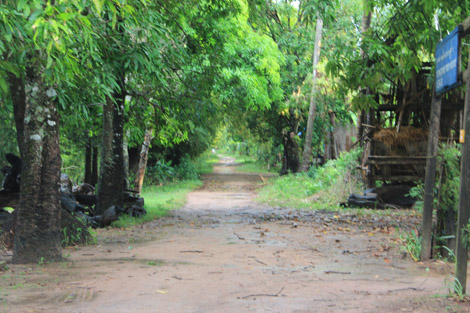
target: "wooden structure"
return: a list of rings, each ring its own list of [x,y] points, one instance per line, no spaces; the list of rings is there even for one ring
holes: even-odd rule
[[[422,70],[414,75],[406,84],[398,86],[392,85],[388,93],[375,95],[375,100],[380,104],[376,110],[371,110],[362,124],[363,130],[364,150],[362,166],[369,187],[374,187],[376,181],[404,183],[410,183],[424,180],[427,150],[428,133],[430,118],[432,91],[427,84],[428,78],[431,74],[430,64],[424,64]],[[442,102],[442,110],[440,136],[440,141],[458,140],[458,131],[461,127],[464,100],[459,92],[454,92]]]

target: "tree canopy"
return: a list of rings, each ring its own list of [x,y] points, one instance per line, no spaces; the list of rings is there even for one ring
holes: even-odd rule
[[[313,1],[215,0],[152,1],[148,0],[0,0],[0,129],[5,139],[0,151],[18,153],[25,157],[30,137],[25,136],[32,115],[44,109],[58,111],[57,120],[39,116],[36,132],[42,131],[39,123],[58,123],[57,130],[63,154],[62,170],[84,161],[85,149],[99,150],[101,157],[101,181],[108,181],[108,175],[120,180],[124,157],[122,146],[129,146],[125,153],[139,150],[147,133],[152,133],[150,161],[157,162],[160,158],[178,164],[185,156],[194,157],[210,148],[218,134],[263,146],[271,160],[282,161],[282,172],[297,171],[300,151],[305,144],[309,99],[313,96],[317,104],[313,119],[312,154],[327,154],[337,125],[353,125],[357,112],[378,108],[393,88],[405,85],[425,69],[433,68],[435,44],[470,14],[470,1],[426,0],[317,0]],[[312,71],[316,19],[323,20],[322,47],[318,66]],[[433,85],[433,77],[429,69],[423,89]],[[364,28],[361,20],[370,15],[371,24]],[[106,169],[117,164],[115,172],[106,174]],[[117,190],[125,189],[119,182]],[[312,86],[313,74],[317,82]],[[76,178],[83,178],[83,170]]]

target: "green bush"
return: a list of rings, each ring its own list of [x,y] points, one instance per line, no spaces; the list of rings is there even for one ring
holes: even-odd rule
[[[145,181],[147,185],[168,183],[173,182],[184,180],[197,180],[199,177],[198,171],[193,160],[191,160],[190,156],[186,154],[186,155],[181,158],[180,164],[176,166],[172,166],[171,161],[167,161],[161,160],[157,161],[154,165],[147,168]]]
[[[460,156],[461,158],[460,146],[452,144],[450,145],[445,144],[439,147],[436,169],[436,174],[434,194],[435,205],[439,205],[440,207],[457,211],[457,207],[459,202],[460,182]],[[418,209],[423,209],[424,191],[424,185],[421,183],[410,189],[410,195],[418,199],[414,207]],[[445,174],[445,179],[441,178]]]
[[[187,154],[181,159],[180,163],[175,169],[176,178],[179,180],[197,180],[199,177],[198,172],[197,174],[196,168],[193,162]]]
[[[158,160],[153,166],[148,166],[146,172],[145,178],[146,184],[150,185],[155,184],[167,182],[174,181],[175,177],[175,169],[171,165],[171,161]]]
[[[359,164],[359,159],[362,153],[359,148],[342,154],[337,160],[330,160],[324,166],[315,168],[311,167],[307,173],[303,173],[286,175],[274,180],[260,191],[259,200],[273,205],[285,206],[297,208],[325,209],[335,209],[339,207],[339,203],[345,201],[351,193],[356,193],[363,189],[362,179],[357,168]]]

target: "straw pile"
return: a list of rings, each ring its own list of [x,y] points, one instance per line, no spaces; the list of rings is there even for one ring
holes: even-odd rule
[[[373,140],[382,142],[387,145],[398,146],[396,145],[404,146],[409,143],[421,141],[427,141],[428,137],[428,130],[413,127],[409,126],[404,126],[400,128],[400,132],[398,134],[395,128],[391,128],[381,129],[375,132],[373,136]]]

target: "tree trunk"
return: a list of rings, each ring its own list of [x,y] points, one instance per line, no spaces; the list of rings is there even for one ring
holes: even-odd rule
[[[362,38],[363,40],[365,36],[365,32],[370,28],[372,11],[370,5],[371,7],[371,1],[369,0],[363,0],[363,13],[361,29]],[[365,111],[361,110],[358,115],[357,118],[357,137],[359,141],[360,139],[360,146],[362,146],[362,141],[364,134],[364,127],[363,127]],[[361,45],[360,52],[361,57],[364,58],[365,52],[362,47],[362,43]],[[365,91],[367,95],[367,93],[369,92]]]
[[[92,182],[92,172],[93,168],[92,167],[93,154],[93,149],[92,145],[91,140],[92,139],[88,138],[88,142],[85,149],[85,177],[84,182],[88,184],[92,185],[91,180]]]
[[[13,263],[36,263],[40,261],[58,261],[62,260],[61,247],[61,208],[59,192],[59,184],[61,164],[59,138],[58,114],[52,98],[56,94],[54,89],[46,89],[41,73],[36,70],[35,72],[31,71],[26,79],[26,100],[28,104],[25,111],[24,134],[25,146],[23,158],[23,166],[21,178],[21,186],[20,205],[17,218],[13,254]]]
[[[284,175],[290,172],[295,173],[299,170],[299,149],[298,144],[296,140],[296,136],[294,132],[289,133],[284,135],[283,142],[284,152],[282,168],[280,174]]]
[[[9,79],[10,91],[14,112],[14,116],[17,133],[17,137],[18,147],[20,152],[20,156],[23,158],[25,151],[24,125],[24,121],[26,106],[26,97],[25,90],[24,81],[22,77],[16,77],[16,75],[9,73],[8,75]]]
[[[129,159],[128,142],[128,138],[131,132],[127,131],[126,136],[124,136],[123,143],[123,160],[124,180],[124,186],[125,190],[130,190],[129,171]]]
[[[92,171],[91,180],[90,184],[93,186],[96,186],[98,182],[98,155],[99,151],[97,147],[93,145],[92,150]]]
[[[323,20],[319,17],[317,17],[316,25],[315,40],[315,44],[313,58],[313,69],[312,86],[312,90],[310,100],[309,112],[306,133],[304,149],[302,157],[302,162],[300,166],[300,171],[306,171],[309,169],[310,157],[311,157],[313,130],[313,125],[315,117],[316,107],[316,101],[315,97],[316,89],[316,82],[317,70],[316,68],[319,61],[321,40],[322,34]]]
[[[148,153],[153,131],[151,130],[146,130],[143,144],[142,145],[140,156],[139,165],[134,184],[134,189],[138,191],[139,195],[141,193],[146,167],[148,157]]]
[[[103,140],[101,160],[101,172],[99,180],[98,197],[97,214],[103,214],[111,205],[123,206],[124,179],[123,156],[123,151],[122,147],[123,141],[123,124],[124,102],[125,97],[124,84],[122,79],[121,89],[120,93],[115,95],[114,100],[108,96],[103,111]]]
[[[329,155],[328,159],[335,159],[338,157],[334,135],[335,121],[335,114],[334,112],[330,112],[329,115],[331,126],[329,129],[328,133],[329,139],[329,151],[328,155]]]

